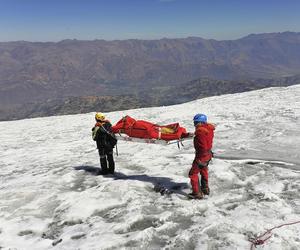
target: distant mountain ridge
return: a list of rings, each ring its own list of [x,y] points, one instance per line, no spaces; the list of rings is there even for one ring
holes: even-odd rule
[[[237,80],[217,80],[206,78],[197,79],[186,83],[174,86],[168,86],[156,87],[143,91],[138,92],[133,95],[99,96],[92,96],[70,97],[62,99],[52,99],[41,102],[35,102],[17,106],[8,110],[4,110],[0,108],[0,120],[10,120],[35,117],[83,113],[98,111],[107,112],[111,111],[122,110],[145,107],[169,105],[182,103],[206,97],[226,94],[230,94],[248,91],[270,87],[281,87],[300,84],[300,75],[295,76],[275,79],[256,79],[239,81]]]
[[[240,39],[223,41],[210,40],[194,37],[179,39],[142,40],[120,40],[111,41],[99,40],[89,41],[67,40],[59,42],[0,42],[0,106],[10,106],[17,103],[22,104],[31,101],[42,101],[46,99],[61,98],[69,96],[96,95],[113,95],[123,93],[126,88],[130,90],[158,86],[168,86],[178,84],[205,77],[216,79],[227,79],[264,78],[281,77],[300,73],[300,33],[285,32],[250,35]]]
[[[116,107],[125,108],[172,104],[197,98],[225,93],[233,93],[250,89],[252,84],[254,89],[271,86],[279,78],[300,74],[300,33],[290,32],[277,33],[252,34],[237,40],[220,41],[195,37],[176,39],[144,40],[117,40],[113,41],[97,40],[91,41],[65,40],[58,42],[0,42],[0,119],[16,119],[41,115],[63,114],[66,112],[82,112],[93,107],[103,107],[107,110],[116,110],[113,106],[101,104],[105,97],[115,101]],[[14,110],[22,109],[20,114],[16,115]],[[175,91],[181,92],[176,97],[172,96]],[[75,106],[74,111],[69,107],[71,102]],[[247,88],[239,84],[249,84]],[[260,77],[264,82],[258,80]]]

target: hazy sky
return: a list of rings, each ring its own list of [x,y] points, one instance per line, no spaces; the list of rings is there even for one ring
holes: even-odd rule
[[[134,38],[143,39],[154,39],[166,37],[175,38],[179,37],[196,36],[220,40],[227,39],[236,39],[251,33],[256,33],[290,31],[300,31],[300,0],[0,0],[0,41],[26,40],[31,41],[56,41],[75,38],[84,40],[103,39],[109,40]]]

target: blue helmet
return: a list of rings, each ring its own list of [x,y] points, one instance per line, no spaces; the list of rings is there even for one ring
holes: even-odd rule
[[[204,114],[196,114],[193,119],[195,125],[199,123],[207,123],[207,116]]]

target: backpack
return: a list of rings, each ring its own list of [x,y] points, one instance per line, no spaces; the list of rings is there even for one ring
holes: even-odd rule
[[[99,128],[100,127],[93,127],[92,130],[92,139],[95,141],[97,141],[97,132]]]
[[[105,127],[101,126],[102,131],[106,133],[105,134],[104,141],[109,144],[112,148],[117,144],[117,139],[114,133],[112,133],[105,129]],[[94,141],[97,141],[99,139],[99,135],[98,131],[100,128],[101,127],[95,126],[92,130],[92,137]]]
[[[113,147],[117,144],[117,139],[115,135],[116,134],[110,133],[108,133],[107,139],[110,145]]]

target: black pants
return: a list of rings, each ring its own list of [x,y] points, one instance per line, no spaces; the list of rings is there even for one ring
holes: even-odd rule
[[[103,174],[113,174],[115,169],[115,165],[113,157],[113,149],[99,148],[98,150],[100,158],[100,162],[102,173]]]

